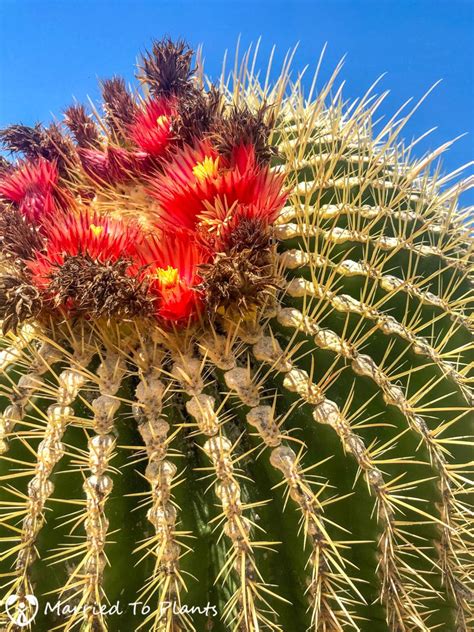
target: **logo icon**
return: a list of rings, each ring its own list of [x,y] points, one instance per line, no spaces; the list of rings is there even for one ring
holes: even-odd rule
[[[20,627],[25,627],[33,621],[37,614],[39,606],[38,599],[33,595],[24,595],[23,597],[13,594],[6,599],[5,606],[6,611],[11,621]]]

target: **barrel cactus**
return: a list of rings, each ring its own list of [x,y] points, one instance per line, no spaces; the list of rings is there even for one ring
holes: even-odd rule
[[[91,112],[77,102],[66,110],[64,121],[45,126],[12,125],[1,131],[1,142],[15,159],[2,159],[0,182],[0,317],[2,321],[0,449],[0,549],[3,629],[68,630],[236,631],[467,631],[472,621],[472,523],[468,497],[472,459],[469,436],[472,419],[472,245],[467,212],[457,202],[468,182],[441,175],[436,161],[449,144],[418,160],[399,136],[409,116],[399,112],[384,124],[374,124],[382,98],[369,93],[350,105],[334,87],[336,75],[315,96],[290,79],[289,59],[276,82],[260,81],[249,53],[218,86],[208,82],[187,44],[163,39],[142,56],[134,89],[117,77],[102,82],[103,107]]]

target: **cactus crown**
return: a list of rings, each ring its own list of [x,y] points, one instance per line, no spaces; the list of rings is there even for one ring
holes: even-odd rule
[[[185,43],[163,40],[143,56],[138,77],[145,94],[132,93],[120,77],[102,81],[103,115],[90,115],[81,104],[66,109],[64,125],[11,126],[0,133],[4,147],[21,156],[13,163],[2,161],[0,177],[0,294],[2,394],[6,401],[0,420],[0,449],[3,456],[1,515],[5,594],[24,598],[38,590],[40,536],[49,530],[48,507],[56,502],[56,516],[64,523],[63,505],[78,506],[65,523],[64,541],[46,561],[64,566],[61,584],[50,588],[78,607],[59,626],[93,631],[109,629],[102,606],[107,602],[114,538],[128,530],[114,506],[118,472],[128,481],[127,451],[141,476],[126,486],[148,520],[132,521],[143,531],[121,558],[141,560],[144,571],[139,598],[152,606],[136,627],[164,632],[205,629],[210,619],[193,618],[183,606],[186,591],[215,596],[222,609],[216,629],[237,631],[379,629],[428,631],[438,625],[467,631],[472,614],[472,529],[467,498],[470,463],[466,422],[472,412],[472,237],[457,200],[464,183],[449,188],[429,170],[440,149],[416,162],[398,137],[407,117],[396,116],[375,134],[371,120],[382,100],[371,95],[346,108],[339,90],[329,99],[337,72],[314,101],[289,81],[287,63],[275,85],[259,84],[249,54],[229,82],[205,89],[200,67],[193,68],[193,53]],[[62,486],[57,466],[61,460],[83,490]],[[269,561],[279,545],[288,561],[291,578]]]

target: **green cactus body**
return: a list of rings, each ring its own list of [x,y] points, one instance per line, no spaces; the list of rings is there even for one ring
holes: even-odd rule
[[[286,70],[273,88],[262,87],[245,62],[234,76],[234,92],[225,93],[226,102],[257,109],[265,101],[274,111],[272,173],[284,174],[289,197],[272,226],[274,280],[267,300],[250,307],[244,316],[223,310],[179,331],[161,329],[147,318],[29,318],[4,334],[0,359],[2,371],[0,557],[5,596],[35,594],[41,603],[33,630],[112,630],[283,632],[358,630],[402,632],[420,630],[467,631],[472,621],[472,522],[468,499],[472,452],[472,250],[466,217],[457,205],[463,183],[446,188],[430,167],[440,152],[416,161],[398,138],[406,118],[399,115],[374,134],[371,123],[380,101],[369,94],[350,108],[345,107],[339,92],[328,100],[335,76],[314,100],[305,100],[299,87],[289,89]],[[130,185],[96,186],[97,198],[123,216],[148,203],[138,178]],[[119,110],[105,94],[110,137],[117,143]],[[78,188],[82,171],[74,164],[65,177]],[[19,630],[2,611],[4,630]],[[152,54],[144,68],[153,79]]]

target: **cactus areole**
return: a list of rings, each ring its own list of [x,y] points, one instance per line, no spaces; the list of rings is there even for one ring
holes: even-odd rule
[[[337,72],[315,97],[290,80],[288,59],[275,83],[258,81],[250,54],[216,85],[209,84],[187,44],[163,39],[142,56],[138,74],[141,90],[116,77],[102,82],[102,114],[76,103],[66,110],[64,121],[45,126],[11,125],[0,132],[6,158],[0,161],[0,318],[1,322],[0,535],[1,630],[206,632],[468,631],[472,622],[472,515],[469,504],[472,462],[472,240],[466,215],[457,202],[465,183],[450,184],[431,167],[447,145],[417,160],[399,135],[409,115],[373,124],[381,99],[369,93],[350,105],[334,87]]]

